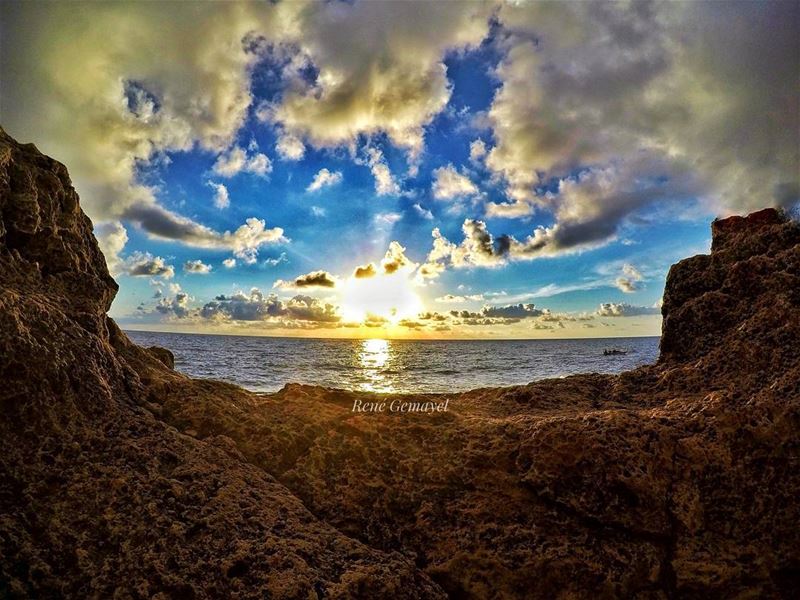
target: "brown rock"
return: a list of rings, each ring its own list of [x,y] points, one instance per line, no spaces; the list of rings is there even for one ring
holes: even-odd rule
[[[175,362],[174,355],[170,350],[156,346],[152,346],[146,349],[157,359],[163,364],[169,368],[174,369]]]
[[[665,290],[662,352],[658,364],[617,376],[585,375],[515,387],[450,395],[449,412],[430,415],[352,414],[354,393],[292,384],[276,394],[256,395],[224,383],[190,379],[172,370],[166,351],[135,347],[105,314],[116,290],[62,166],[1,134],[0,149],[0,325],[0,579],[0,596],[128,596],[202,597],[549,598],[790,597],[800,582],[800,227],[775,210],[714,222],[712,254],[683,260],[671,269]]]
[[[149,403],[148,389],[131,364],[185,380],[164,366],[172,357],[165,349],[146,351],[133,347],[105,314],[117,289],[94,239],[90,220],[81,212],[65,168],[30,147],[18,144],[0,131],[0,261],[0,598],[68,597],[279,598],[340,597],[442,597],[442,591],[404,557],[369,548],[314,517],[290,491],[263,470],[245,461],[219,437],[206,441],[193,440],[141,408]],[[111,346],[129,344],[131,365]]]

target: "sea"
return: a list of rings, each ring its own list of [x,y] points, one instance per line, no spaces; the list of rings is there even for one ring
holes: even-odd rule
[[[659,337],[644,337],[601,339],[527,340],[470,340],[466,341],[366,339],[362,340],[316,339],[126,331],[129,337],[139,345],[164,347],[174,352],[176,369],[190,376],[226,381],[256,392],[273,392],[292,382],[353,390],[392,393],[454,392],[479,388],[525,384],[539,379],[560,377],[580,373],[615,373],[654,362],[658,355]],[[626,353],[606,356],[605,349],[618,349]]]

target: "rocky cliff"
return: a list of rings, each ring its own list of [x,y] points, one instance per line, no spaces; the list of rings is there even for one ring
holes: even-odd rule
[[[190,379],[172,370],[169,352],[135,347],[105,314],[116,291],[63,165],[0,133],[0,597],[554,598],[788,597],[800,587],[800,265],[800,226],[773,210],[714,222],[712,254],[683,260],[671,269],[665,290],[662,352],[658,364],[617,376],[585,375],[510,388],[478,390],[450,397],[450,412],[433,415],[352,414],[354,393],[292,384],[276,394],[257,395],[223,383]]]

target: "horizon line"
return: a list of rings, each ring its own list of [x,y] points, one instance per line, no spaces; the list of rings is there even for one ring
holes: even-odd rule
[[[201,335],[225,337],[254,337],[278,339],[306,340],[345,341],[362,341],[375,339],[388,341],[419,342],[478,341],[483,342],[526,341],[560,341],[583,340],[630,339],[653,338],[661,338],[661,334],[655,335],[594,336],[590,337],[513,338],[459,337],[449,338],[437,337],[401,338],[386,336],[364,337],[300,336],[239,333],[170,331],[151,329],[131,329],[119,326],[123,332],[171,334],[180,335]]]

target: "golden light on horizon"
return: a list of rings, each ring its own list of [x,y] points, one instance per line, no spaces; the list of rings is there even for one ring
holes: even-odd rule
[[[370,277],[371,278],[351,278],[346,281],[343,288],[341,298],[341,311],[345,320],[353,322],[364,322],[376,317],[387,320],[390,324],[395,324],[404,319],[416,317],[424,308],[423,302],[414,289],[412,281],[401,274]]]

